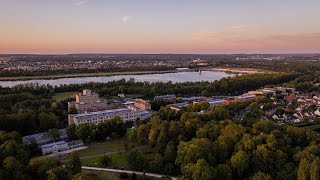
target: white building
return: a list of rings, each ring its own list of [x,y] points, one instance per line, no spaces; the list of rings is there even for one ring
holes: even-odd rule
[[[111,119],[117,116],[119,116],[124,122],[129,121],[134,121],[141,117],[140,111],[126,108],[122,108],[120,109],[115,109],[102,111],[87,113],[71,115],[69,115],[68,122],[69,120],[69,125],[72,124],[78,125],[88,123],[96,124],[102,123]]]
[[[45,155],[49,154],[56,153],[67,150],[72,149],[79,147],[84,146],[84,144],[82,140],[78,140],[69,142],[61,141],[60,141],[48,144],[42,145],[40,146],[42,151],[42,154]]]
[[[70,102],[69,101],[68,106],[69,111],[71,107],[75,107],[73,108],[77,109],[78,113],[83,113],[89,111],[96,111],[104,109],[108,108],[107,107],[107,101],[104,99],[100,98],[98,94],[88,89],[84,89],[82,94],[80,94],[76,95],[76,101],[74,102]]]

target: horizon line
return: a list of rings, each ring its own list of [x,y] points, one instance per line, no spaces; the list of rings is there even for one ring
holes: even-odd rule
[[[300,52],[294,53],[251,53],[89,53],[81,52],[79,53],[0,53],[0,55],[302,55],[313,54],[320,55],[320,52],[308,52],[298,53]]]

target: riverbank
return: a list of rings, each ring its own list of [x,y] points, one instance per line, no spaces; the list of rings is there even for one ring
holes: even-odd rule
[[[176,70],[169,70],[165,71],[142,71],[122,72],[115,72],[95,73],[90,73],[72,74],[68,74],[54,75],[34,76],[28,76],[8,77],[0,77],[0,81],[11,81],[30,80],[42,80],[66,78],[86,77],[102,77],[106,76],[125,75],[138,75],[153,74],[157,74],[170,73],[179,72]]]
[[[244,68],[228,67],[217,67],[215,68],[207,69],[207,70],[223,72],[233,74],[249,74],[266,73],[274,73],[271,71],[259,69],[249,68]]]

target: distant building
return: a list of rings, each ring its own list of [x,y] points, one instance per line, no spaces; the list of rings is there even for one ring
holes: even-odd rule
[[[151,104],[147,101],[140,99],[136,99],[134,103],[134,107],[135,106],[140,109],[140,110],[145,111],[151,110]]]
[[[154,101],[160,101],[171,102],[175,102],[176,100],[176,95],[174,94],[170,94],[166,95],[156,96],[154,98]]]
[[[102,111],[86,113],[81,114],[69,115],[68,122],[69,120],[69,125],[72,124],[78,125],[88,123],[97,124],[95,125],[102,123],[111,119],[117,116],[121,117],[124,122],[129,121],[134,121],[141,117],[140,111],[138,110],[134,110],[126,108],[122,108],[118,109],[115,109]]]
[[[22,137],[22,140],[24,144],[31,144],[33,142],[39,145],[43,145],[51,142],[54,141],[53,137],[47,132],[42,132],[44,133],[40,133],[26,136]],[[59,140],[66,140],[68,139],[68,135],[67,134],[66,129],[61,129],[59,130],[60,136]]]
[[[227,100],[209,100],[205,101],[202,102],[206,102],[209,103],[210,107],[219,106],[223,105],[226,101]]]
[[[198,96],[196,97],[191,97],[181,98],[182,100],[187,102],[191,102],[199,100],[203,100],[206,98],[202,96]]]
[[[96,93],[95,93],[88,89],[84,89],[82,94],[80,94],[76,95],[76,101],[74,102],[69,102],[68,104],[68,108],[70,111],[70,108],[74,107],[80,114],[89,111],[95,111],[102,110],[107,108],[107,101],[104,99],[98,97],[100,96]]]
[[[291,88],[281,87],[275,87],[276,90],[282,92],[282,93],[286,93],[290,94],[295,93],[296,89],[295,91],[295,88]]]
[[[234,99],[239,100],[248,100],[256,98],[256,95],[240,95],[242,96],[238,96]]]
[[[119,92],[118,97],[123,98],[125,98],[125,94],[121,93],[120,94]]]
[[[176,68],[177,71],[189,71],[191,69],[187,68]]]
[[[75,148],[84,146],[84,144],[82,140],[78,140],[69,142],[61,141],[48,144],[42,145],[40,147],[42,151],[42,154],[45,155],[49,154],[56,153],[63,151],[70,150],[68,149],[73,149]]]
[[[188,104],[188,102],[184,102],[180,103],[172,104],[166,105],[169,107],[173,110],[178,111],[183,107],[187,106]]]
[[[151,111],[141,111],[140,114],[140,120],[145,120],[151,118],[153,114]]]

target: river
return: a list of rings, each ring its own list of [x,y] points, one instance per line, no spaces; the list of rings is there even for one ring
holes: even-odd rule
[[[226,77],[231,77],[235,75],[223,72],[213,71],[202,71],[201,73],[197,72],[177,72],[173,73],[155,74],[133,75],[120,75],[110,76],[88,77],[62,78],[58,79],[44,79],[34,80],[12,81],[0,81],[0,86],[5,87],[12,87],[19,84],[33,83],[44,84],[48,84],[54,86],[58,86],[64,84],[68,85],[71,84],[82,84],[92,82],[107,82],[115,80],[119,80],[124,78],[127,80],[134,78],[136,82],[143,82],[147,81],[150,82],[165,82],[172,81],[173,83],[186,82],[208,81],[212,82],[220,79]]]

